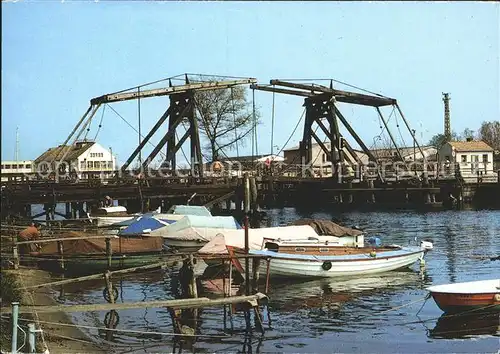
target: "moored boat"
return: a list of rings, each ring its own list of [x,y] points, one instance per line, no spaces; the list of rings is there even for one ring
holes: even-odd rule
[[[58,268],[62,258],[64,261],[65,269],[72,271],[85,272],[95,271],[108,268],[108,258],[106,248],[106,240],[103,238],[93,238],[85,239],[86,234],[79,232],[67,232],[61,236],[62,257],[57,242],[50,242],[40,243],[40,248],[36,251],[29,252],[29,255],[36,258],[40,266],[46,268]],[[111,259],[111,264],[109,268],[116,268],[137,266],[160,261],[165,254],[163,250],[163,240],[159,237],[123,237],[110,237]]]
[[[427,288],[433,298],[438,306],[443,312],[452,313],[456,313],[470,311],[500,311],[500,279],[494,279],[490,280],[485,280],[465,282],[448,284],[432,286]]]
[[[162,236],[167,246],[178,250],[187,251],[197,251],[216,236],[217,234],[232,230],[241,229],[241,227],[233,217],[214,216],[184,215],[181,219],[172,224],[166,225],[150,232],[150,236]]]
[[[315,240],[296,240],[288,242],[266,240],[262,250],[249,250],[249,255],[260,256],[269,260],[269,274],[273,277],[320,278],[366,275],[385,272],[403,268],[410,266],[418,260],[422,261],[427,250],[420,246],[413,246],[403,247],[394,245],[376,248],[366,247],[347,247],[337,246]],[[235,249],[228,245],[228,250],[236,255],[244,253],[241,249]],[[238,268],[244,269],[244,262],[239,262]]]
[[[128,214],[126,208],[122,206],[112,206],[110,207],[105,207],[99,208],[91,213],[88,214],[88,218],[99,227],[105,227],[117,225],[119,224],[123,226],[129,221],[132,222],[139,214]]]

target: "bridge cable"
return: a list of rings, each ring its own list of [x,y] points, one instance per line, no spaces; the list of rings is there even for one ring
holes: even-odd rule
[[[271,156],[275,155],[274,154],[274,133],[275,115],[275,93],[273,90],[272,100],[272,117],[271,136]],[[273,84],[273,89],[274,89],[275,84],[274,86]]]
[[[233,122],[235,129],[234,128],[235,136],[235,143],[236,147],[237,157],[239,157],[239,154],[238,139],[236,125],[236,115],[234,102],[233,87],[230,88],[232,105],[233,115]]]
[[[130,127],[136,132],[139,133],[137,129],[130,123],[121,115],[110,105],[109,104],[105,104],[119,117]],[[149,144],[155,148],[157,146],[149,141],[148,142]],[[163,152],[159,151],[160,154],[165,158],[166,158],[166,156]],[[144,138],[144,136],[141,137]]]
[[[102,113],[101,117],[96,134],[95,133],[94,141],[96,141],[98,135],[102,127],[102,124],[105,111],[106,105],[105,106],[104,104]]]

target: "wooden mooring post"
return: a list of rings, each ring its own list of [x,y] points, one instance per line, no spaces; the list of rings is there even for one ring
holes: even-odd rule
[[[107,264],[108,269],[111,268],[112,264],[112,253],[111,242],[110,238],[106,238],[105,240],[106,244],[106,248]]]
[[[65,269],[64,254],[63,241],[59,240],[60,241],[57,241],[58,248],[58,252],[60,256],[59,261],[60,268],[64,271]]]

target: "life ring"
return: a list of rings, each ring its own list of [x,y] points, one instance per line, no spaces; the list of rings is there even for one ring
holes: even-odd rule
[[[322,269],[326,271],[330,270],[332,267],[332,263],[329,261],[325,261],[322,265]]]
[[[494,295],[494,301],[499,302],[500,302],[500,294],[498,293]]]
[[[110,303],[112,303],[107,287],[106,286],[103,290],[103,296],[106,301]],[[112,292],[114,303],[118,298],[118,289],[114,286],[112,286]]]

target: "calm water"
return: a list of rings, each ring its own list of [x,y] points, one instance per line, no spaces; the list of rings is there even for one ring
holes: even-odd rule
[[[126,333],[108,335],[93,329],[82,329],[102,346],[111,344],[113,352],[212,352],[216,351],[239,352],[379,352],[430,353],[455,352],[497,352],[500,348],[500,320],[498,315],[476,315],[461,319],[443,316],[432,299],[416,302],[426,297],[425,287],[435,284],[483,279],[500,278],[500,262],[486,259],[500,254],[500,211],[434,212],[430,213],[404,212],[388,213],[376,212],[364,213],[352,212],[339,214],[326,211],[313,213],[287,208],[268,211],[270,226],[305,217],[326,218],[340,221],[347,226],[357,225],[369,229],[372,234],[381,236],[384,243],[405,244],[416,237],[433,239],[435,249],[427,254],[425,271],[421,273],[417,263],[411,270],[392,272],[384,275],[355,279],[318,280],[305,282],[272,283],[269,294],[271,326],[265,324],[266,334],[255,331],[250,335],[244,335],[245,324],[242,312],[233,315],[233,333],[228,319],[225,329],[222,308],[200,309],[198,333],[207,337],[199,337],[181,347],[173,345],[172,337],[158,334]],[[120,293],[118,302],[147,301],[173,298],[172,291],[176,270],[159,270],[140,275],[134,274],[115,281]],[[151,332],[173,333],[171,317],[166,309],[120,310],[117,328]],[[102,302],[103,281],[76,284],[65,288],[64,304]],[[74,314],[73,318],[79,325],[103,327],[105,312]],[[411,305],[394,310],[391,309],[416,301]]]

